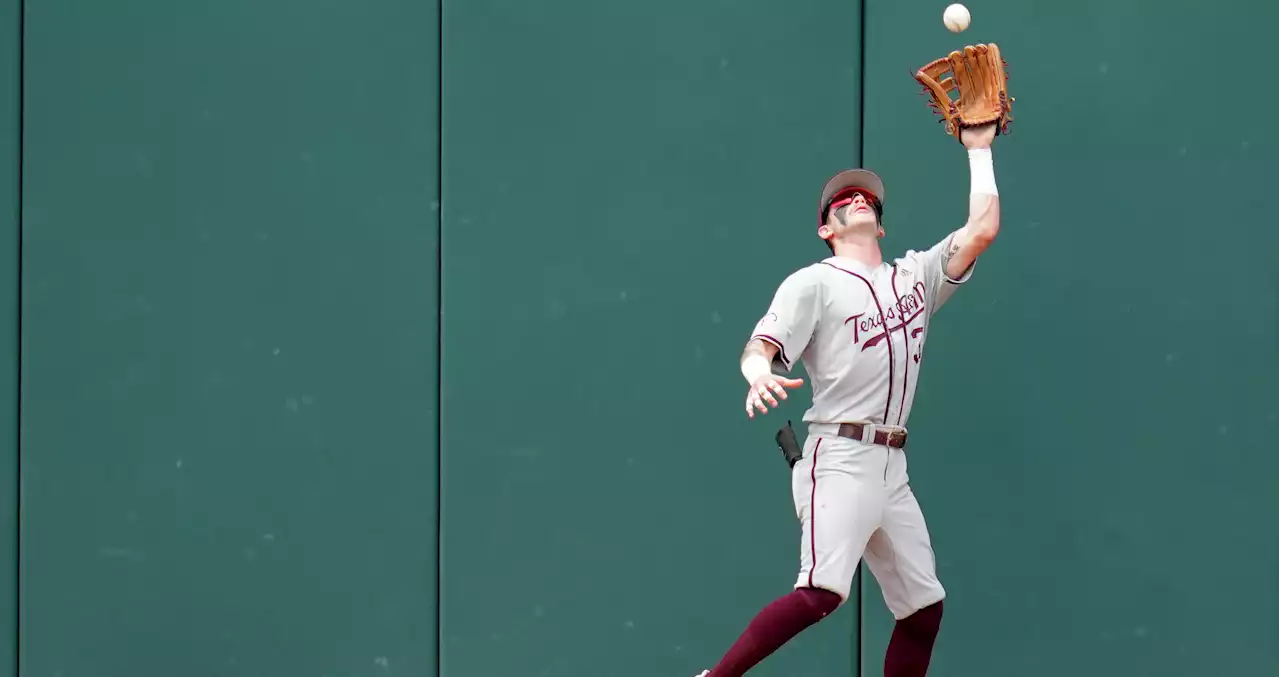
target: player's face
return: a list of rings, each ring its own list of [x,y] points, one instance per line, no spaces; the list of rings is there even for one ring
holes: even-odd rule
[[[851,189],[837,194],[831,204],[828,221],[826,228],[834,238],[845,234],[864,233],[881,235],[878,213],[878,204],[875,197],[872,193],[858,189]]]
[[[872,201],[875,197],[860,191],[853,194],[850,202],[843,214],[845,226],[855,229],[864,229],[869,228],[873,230],[878,227],[877,215]]]

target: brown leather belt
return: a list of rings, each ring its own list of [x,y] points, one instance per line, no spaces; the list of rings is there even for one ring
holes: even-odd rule
[[[874,444],[887,446],[900,449],[905,447],[907,436],[907,431],[893,431],[875,430],[873,438]],[[837,434],[842,437],[862,441],[865,425],[861,423],[841,423]]]

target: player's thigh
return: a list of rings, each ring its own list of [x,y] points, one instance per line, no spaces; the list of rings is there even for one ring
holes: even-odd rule
[[[801,566],[796,585],[831,589],[847,599],[855,571],[863,555],[867,540],[880,523],[884,495],[882,485],[869,481],[871,473],[863,472],[864,465],[858,457],[859,450],[842,443],[840,439],[825,438],[807,443],[804,457],[793,469],[793,495],[801,530],[800,549]]]
[[[926,522],[918,502],[909,487],[903,487],[888,498],[879,529],[869,537],[865,555],[868,568],[881,588],[885,603],[895,618],[900,619],[945,598],[945,591],[939,580],[936,569],[936,560]]]
[[[820,509],[832,509],[844,514],[856,511],[863,515],[873,511],[877,520],[886,495],[883,479],[883,455],[878,453],[874,447],[839,437],[811,437],[805,441],[801,459],[792,469],[792,489],[797,517],[804,520],[811,505],[816,503]]]

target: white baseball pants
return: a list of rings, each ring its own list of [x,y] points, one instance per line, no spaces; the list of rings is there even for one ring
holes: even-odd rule
[[[841,437],[834,434],[837,426],[811,425],[801,458],[792,469],[793,498],[802,529],[800,567],[796,587],[813,587],[831,590],[847,600],[858,564],[865,557],[869,569],[881,588],[886,605],[897,620],[945,598],[945,591],[937,577],[934,555],[924,517],[908,481],[905,451]]]

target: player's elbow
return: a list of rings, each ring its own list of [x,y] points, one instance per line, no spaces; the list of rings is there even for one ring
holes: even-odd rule
[[[994,242],[999,232],[999,225],[998,220],[993,219],[988,222],[980,222],[973,225],[975,226],[971,231],[972,243],[979,251],[984,250]]]
[[[743,359],[753,354],[762,356],[768,361],[772,363],[779,351],[779,347],[772,340],[761,337],[756,337],[749,341],[743,352]]]
[[[995,241],[1000,229],[1000,219],[998,210],[993,208],[987,210],[972,220],[969,225],[969,232],[972,244],[981,249],[985,249]]]
[[[993,195],[977,195],[971,197],[969,217],[966,230],[975,244],[979,244],[984,248],[992,243],[998,234],[1000,221],[1000,207],[998,198]]]

